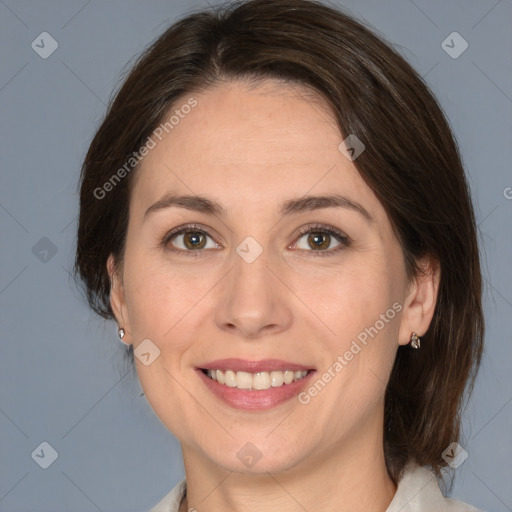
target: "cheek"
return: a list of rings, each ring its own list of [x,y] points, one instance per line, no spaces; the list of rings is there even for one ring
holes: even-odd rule
[[[329,329],[330,335],[324,338],[327,358],[324,362],[324,370],[328,371],[337,361],[342,367],[338,366],[337,375],[343,376],[337,382],[350,406],[359,407],[353,400],[366,396],[371,402],[382,394],[394,361],[396,352],[402,305],[400,291],[400,267],[393,264],[387,256],[376,253],[356,256],[345,263],[338,272],[317,280],[308,300],[317,315]]]
[[[170,269],[165,269],[155,260],[140,252],[126,250],[124,279],[125,295],[130,321],[130,325],[135,338],[150,337],[160,338],[161,334],[172,327],[173,321],[183,308],[183,291],[182,280]]]
[[[376,253],[363,255],[353,254],[337,268],[321,273],[310,273],[300,277],[300,296],[305,297],[313,312],[317,314],[319,318],[327,318],[326,322],[337,337],[347,338],[355,336],[359,332],[372,325],[396,302],[400,300],[399,287],[395,284],[399,281],[399,277],[387,260]]]
[[[145,338],[149,338],[161,348],[164,358],[173,358],[172,366],[176,365],[176,355],[191,347],[194,341],[194,333],[204,329],[204,315],[212,315],[212,290],[221,275],[218,269],[197,265],[194,270],[194,265],[190,263],[186,265],[172,264],[163,257],[155,256],[143,251],[138,252],[134,251],[125,260],[125,285],[126,301],[135,345]]]

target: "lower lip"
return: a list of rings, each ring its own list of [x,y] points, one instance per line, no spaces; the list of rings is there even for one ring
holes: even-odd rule
[[[233,408],[247,410],[260,410],[269,409],[278,405],[296,396],[305,388],[315,371],[311,371],[303,378],[290,384],[284,384],[279,387],[272,387],[266,390],[245,390],[234,388],[221,384],[205,375],[201,370],[197,369],[199,376],[211,392]]]

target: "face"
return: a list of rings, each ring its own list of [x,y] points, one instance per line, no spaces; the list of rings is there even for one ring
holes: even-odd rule
[[[178,437],[184,451],[209,464],[237,472],[272,472],[320,462],[329,453],[346,451],[366,439],[380,439],[385,388],[399,344],[408,344],[412,330],[422,334],[430,322],[432,288],[407,282],[402,252],[382,205],[358,173],[353,163],[337,148],[343,140],[327,107],[300,88],[269,81],[255,87],[232,83],[192,96],[197,102],[154,147],[144,159],[132,191],[125,255],[117,275],[113,275],[112,304],[118,323],[126,329],[126,340],[134,344],[138,375],[148,401],[164,425]],[[254,465],[249,457],[260,458]]]

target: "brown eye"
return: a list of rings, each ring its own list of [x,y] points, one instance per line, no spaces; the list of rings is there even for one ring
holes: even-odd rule
[[[315,252],[319,255],[327,255],[334,254],[346,247],[350,246],[350,237],[332,227],[319,225],[317,226],[312,226],[302,229],[298,240],[295,245],[295,248],[305,252]],[[335,246],[332,242],[336,242]]]
[[[321,233],[310,233],[307,240],[309,246],[313,249],[328,249],[330,244],[331,238],[329,234]]]
[[[183,239],[184,245],[189,249],[201,249],[205,247],[206,237],[200,232],[188,232],[184,234]]]
[[[330,249],[336,248],[337,246],[341,245],[340,241],[337,241],[337,245],[331,246],[332,243],[336,241],[331,233],[323,231],[309,231],[301,236],[297,244],[297,248],[301,250],[326,251]],[[306,239],[305,243],[299,241],[302,239]],[[338,239],[340,237],[336,235]]]
[[[216,249],[218,246],[209,234],[202,230],[200,230],[191,226],[186,226],[167,234],[162,243],[162,245],[173,252],[183,252],[181,253],[200,251],[204,249]],[[209,238],[211,241],[209,244]]]

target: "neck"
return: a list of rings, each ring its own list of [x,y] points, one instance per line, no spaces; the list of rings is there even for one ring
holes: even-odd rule
[[[282,512],[297,512],[321,510],[325,512],[354,512],[371,510],[377,512],[385,512],[396,491],[396,486],[390,477],[386,468],[382,440],[382,431],[380,427],[372,432],[361,433],[351,437],[350,442],[328,445],[324,443],[324,450],[317,450],[289,469],[281,472],[238,473],[221,469],[202,453],[182,445],[187,482],[187,500],[181,510],[191,510],[217,512],[228,510],[239,512],[250,510],[256,512],[278,509]]]

